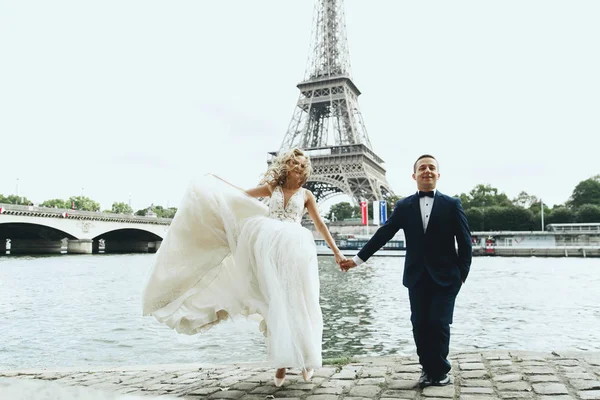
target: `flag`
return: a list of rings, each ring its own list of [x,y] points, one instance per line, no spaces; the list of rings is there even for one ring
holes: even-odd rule
[[[69,215],[65,212],[64,212],[61,214],[63,218],[67,218],[68,216]]]
[[[0,207],[0,214],[4,213],[5,209],[2,207]]]
[[[380,214],[379,210],[380,206],[379,201],[376,200],[372,202],[373,208],[373,223],[378,226],[380,225]]]
[[[381,224],[385,224],[385,223],[387,220],[387,203],[385,200],[381,200],[383,201],[380,201],[380,220]]]
[[[365,225],[367,225],[368,219],[368,215],[367,202],[365,201],[361,201],[360,204],[362,220],[362,224]]]

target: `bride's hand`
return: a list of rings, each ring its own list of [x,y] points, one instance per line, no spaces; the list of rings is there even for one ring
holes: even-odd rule
[[[338,251],[336,252],[335,253],[335,261],[339,266],[342,261],[346,260],[346,257]]]

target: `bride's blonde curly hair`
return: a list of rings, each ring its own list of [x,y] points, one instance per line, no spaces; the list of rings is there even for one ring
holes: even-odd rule
[[[308,180],[312,172],[312,166],[309,157],[301,150],[297,148],[292,149],[280,154],[272,160],[268,169],[264,174],[261,180],[260,184],[268,184],[273,187],[278,186],[282,186],[286,183],[289,171],[296,170],[303,174],[302,187]],[[298,160],[298,157],[305,157],[306,161],[304,169],[302,168]]]

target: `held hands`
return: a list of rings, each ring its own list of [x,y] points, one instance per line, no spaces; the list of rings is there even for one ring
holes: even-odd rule
[[[335,259],[336,263],[340,266],[341,269],[341,263],[345,261],[346,261],[346,259],[344,255],[338,250],[334,252]]]
[[[344,259],[339,263],[340,269],[345,272],[349,271],[348,270],[357,266],[355,262],[351,259]]]
[[[337,249],[334,253],[336,262],[342,271],[346,272],[351,268],[356,267],[356,266],[355,262],[351,259],[346,259],[346,257],[338,250]]]

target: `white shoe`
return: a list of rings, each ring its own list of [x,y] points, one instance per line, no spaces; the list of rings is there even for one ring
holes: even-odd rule
[[[302,372],[303,377],[306,382],[310,381],[314,373],[314,370],[312,369],[308,369],[310,370],[303,369]]]

